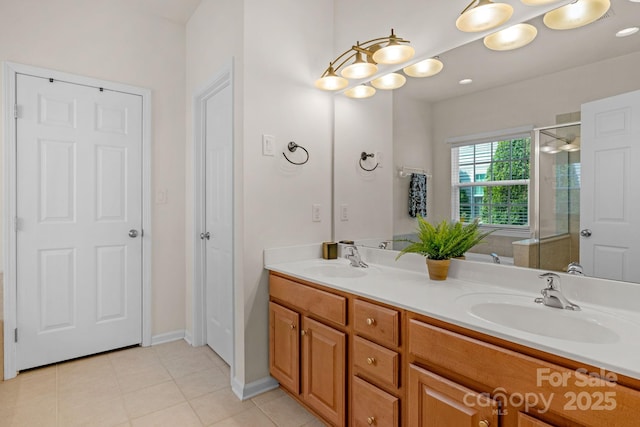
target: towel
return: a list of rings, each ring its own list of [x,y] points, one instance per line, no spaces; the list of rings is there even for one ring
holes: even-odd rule
[[[410,182],[409,193],[409,214],[412,218],[418,216],[427,217],[427,176],[424,174],[412,173]]]

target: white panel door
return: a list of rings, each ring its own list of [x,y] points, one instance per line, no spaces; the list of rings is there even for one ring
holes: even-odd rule
[[[580,260],[586,275],[625,281],[640,282],[640,199],[636,185],[640,182],[640,90],[628,93],[592,102],[582,105],[582,125],[581,162],[582,172],[580,221],[581,226]]]
[[[206,251],[205,281],[207,332],[207,344],[230,365],[232,364],[233,348],[232,326],[233,306],[232,292],[233,288],[233,203],[232,190],[233,186],[232,153],[232,92],[231,85],[227,85],[206,101],[205,124],[206,181],[205,186],[205,226],[209,237],[205,239]]]
[[[16,346],[18,370],[92,354],[141,342],[142,245],[141,241],[142,207],[141,143],[142,139],[142,100],[140,96],[19,74],[16,78],[18,112],[17,125],[17,317],[18,341]],[[129,237],[130,229],[139,232],[136,237]]]

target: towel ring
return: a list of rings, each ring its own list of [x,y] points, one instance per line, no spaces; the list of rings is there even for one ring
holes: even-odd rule
[[[367,158],[374,158],[374,153],[369,153],[369,154],[363,151],[360,156],[359,164],[360,168],[368,172],[373,171],[380,165],[377,161],[376,164],[372,169],[368,169],[364,167],[362,162],[367,160]]]
[[[303,147],[299,145],[292,141],[290,142],[289,142],[287,147],[289,152],[293,153],[294,152],[299,148],[303,150],[306,154],[306,159],[302,162],[295,162],[291,160],[286,156],[285,152],[282,153],[286,160],[291,163],[295,165],[302,165],[306,164],[309,160],[309,152]]]

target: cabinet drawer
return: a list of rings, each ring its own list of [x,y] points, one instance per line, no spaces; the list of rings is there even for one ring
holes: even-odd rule
[[[355,336],[353,342],[353,363],[356,369],[356,373],[361,373],[365,376],[369,376],[389,387],[396,388],[399,386],[398,380],[399,368],[399,354],[393,351],[362,338]]]
[[[380,306],[360,300],[354,300],[354,331],[359,334],[367,337],[381,344],[396,347],[400,344],[400,315],[399,311]]]
[[[378,427],[395,427],[399,426],[399,399],[383,391],[361,379],[356,377],[352,377],[352,394],[353,404],[351,425],[355,427],[368,427],[372,425]]]
[[[270,295],[274,298],[290,304],[307,312],[340,325],[346,325],[347,317],[347,301],[345,297],[337,295],[302,284],[279,276],[270,275]]]

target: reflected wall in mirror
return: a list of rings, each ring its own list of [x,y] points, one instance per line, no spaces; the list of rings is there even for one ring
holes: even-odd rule
[[[540,17],[529,21],[538,28],[538,37],[530,45],[514,51],[496,52],[487,50],[480,40],[440,54],[445,69],[434,77],[423,79],[409,79],[405,87],[395,91],[383,109],[392,111],[392,123],[380,122],[375,113],[377,106],[357,100],[347,100],[348,110],[361,112],[358,117],[367,122],[358,124],[392,136],[392,155],[384,153],[385,174],[374,190],[359,191],[361,180],[354,180],[352,164],[345,169],[336,161],[334,172],[335,238],[370,239],[372,244],[381,239],[389,239],[415,231],[415,220],[408,215],[408,195],[409,179],[400,177],[397,171],[402,165],[422,169],[432,176],[427,185],[427,218],[432,221],[452,218],[451,163],[451,146],[445,142],[453,137],[475,135],[523,126],[542,127],[558,123],[558,116],[579,111],[584,103],[639,89],[640,85],[636,75],[640,64],[640,35],[617,39],[614,33],[623,28],[639,24],[633,20],[640,12],[640,4],[622,0],[613,0],[611,9],[605,18],[585,27],[568,31],[555,31],[545,28]],[[483,244],[476,250],[487,253],[494,252],[505,258],[513,257],[513,241],[534,237],[534,228],[528,232],[514,236],[507,233],[494,233],[487,244]],[[345,147],[340,147],[341,133],[352,122],[349,112],[336,107],[336,160]],[[368,219],[377,209],[388,210],[387,201],[391,204],[391,225],[369,224]],[[352,214],[347,221],[340,221],[340,204],[348,204]],[[464,78],[473,78],[473,84],[462,86],[457,82]],[[367,207],[357,214],[355,208],[362,200]],[[537,220],[539,212],[531,212],[532,221]],[[347,201],[341,192],[347,189],[350,195]],[[371,197],[377,198],[380,202],[371,204]]]

